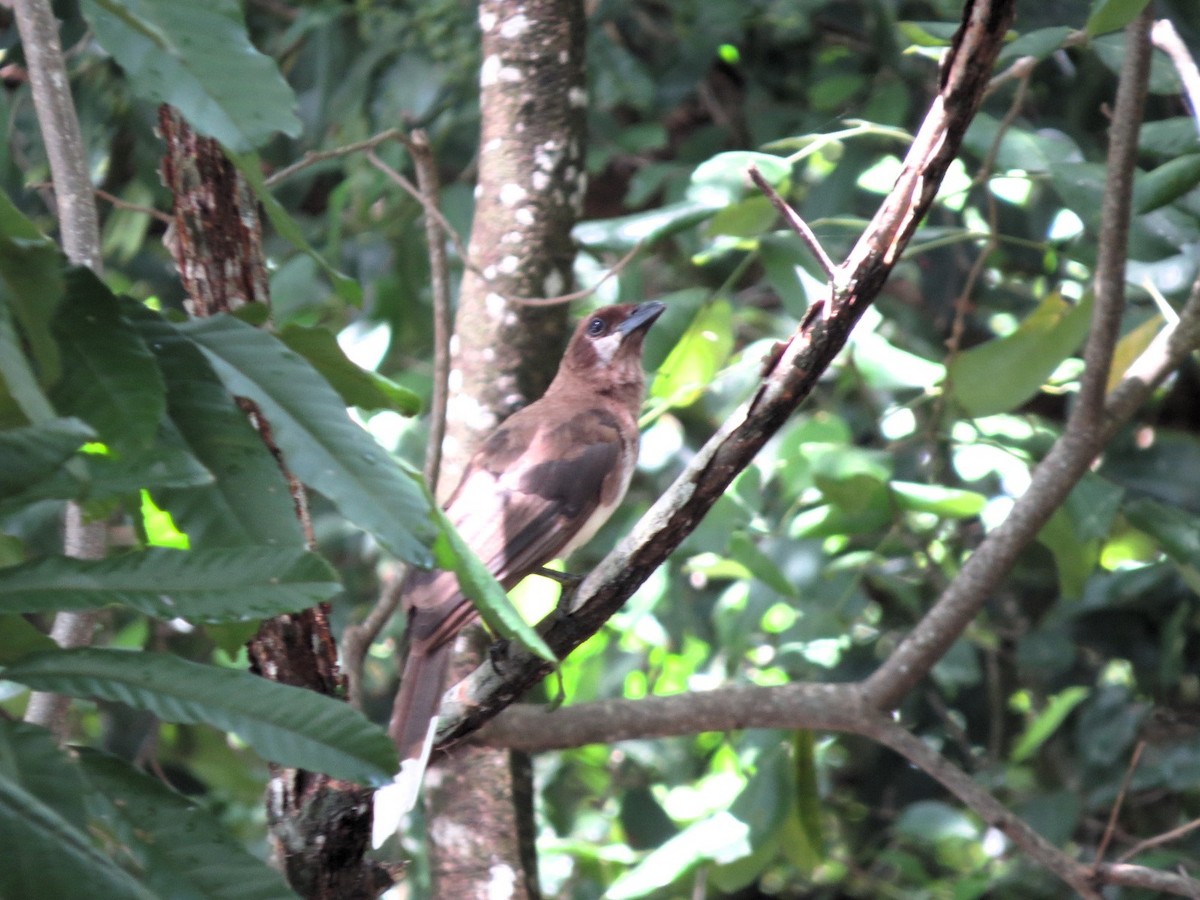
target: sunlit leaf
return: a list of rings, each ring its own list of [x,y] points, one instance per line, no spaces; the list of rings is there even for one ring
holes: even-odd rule
[[[1149,0],[1093,0],[1093,5],[1086,26],[1086,32],[1091,37],[1124,28],[1144,9]]]
[[[361,368],[347,357],[331,332],[323,328],[288,325],[279,333],[280,340],[309,361],[340,395],[347,406],[356,406],[370,411],[386,409],[413,416],[420,411],[420,398],[411,391],[376,373]]]
[[[471,600],[483,620],[495,634],[518,643],[525,650],[557,665],[557,657],[534,628],[527,623],[513,605],[503,588],[483,563],[460,536],[437,504],[431,504],[440,527],[441,532],[434,546],[435,555],[440,566],[455,573],[464,594]]]
[[[984,495],[968,490],[913,482],[891,481],[888,485],[899,508],[914,512],[929,512],[945,518],[967,518],[978,515],[986,505],[987,499]]]
[[[992,340],[958,354],[950,364],[948,372],[951,393],[971,416],[979,417],[1012,410],[1034,396],[1061,362],[1078,347],[1088,329],[1092,303],[1090,294],[1077,304],[1072,304],[1057,294],[1049,294],[1012,334]]]
[[[726,361],[733,347],[732,305],[726,300],[718,300],[701,309],[686,332],[660,367],[650,392],[652,399],[659,400],[670,406],[687,406],[694,403]]]
[[[1027,759],[1055,733],[1074,709],[1087,699],[1091,692],[1089,688],[1081,686],[1072,686],[1051,697],[1044,710],[1035,717],[1013,746],[1010,756],[1013,762],[1019,763]]]

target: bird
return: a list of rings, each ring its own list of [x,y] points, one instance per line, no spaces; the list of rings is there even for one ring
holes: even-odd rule
[[[645,393],[642,353],[644,336],[666,307],[657,301],[603,307],[580,320],[568,344],[556,375],[542,397],[506,419],[480,444],[445,506],[447,518],[506,591],[553,559],[563,558],[591,539],[622,501],[636,466],[639,442],[638,419]],[[438,708],[445,690],[454,637],[479,616],[450,571],[412,568],[401,587],[408,649],[388,730],[401,764],[394,781],[375,792],[373,844],[380,847],[415,804],[436,732]]]

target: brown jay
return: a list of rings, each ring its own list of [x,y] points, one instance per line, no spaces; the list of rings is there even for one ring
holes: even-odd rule
[[[570,339],[558,372],[542,398],[508,418],[480,445],[445,507],[448,518],[504,588],[509,589],[554,558],[564,557],[591,538],[621,502],[635,468],[639,442],[638,417],[645,393],[641,355],[644,335],[666,307],[661,302],[603,307],[581,321]],[[450,571],[412,569],[401,588],[406,613],[408,652],[389,727],[402,763],[394,783],[376,793],[374,840],[376,847],[397,828],[401,816],[413,807],[436,732],[437,712],[444,691],[454,637],[478,616]]]

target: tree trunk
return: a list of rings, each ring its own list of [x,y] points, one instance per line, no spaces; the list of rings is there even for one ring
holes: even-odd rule
[[[453,489],[477,441],[508,415],[540,395],[553,377],[569,330],[565,306],[525,306],[511,298],[557,296],[570,288],[574,253],[570,232],[579,214],[585,184],[584,155],[586,96],[584,85],[584,10],[578,0],[536,0],[518,7],[496,0],[484,0],[479,15],[482,34],[481,104],[481,150],[475,214],[469,249],[471,266],[464,278],[457,317],[441,494]],[[462,747],[437,762],[427,781],[432,875],[436,896],[460,898],[537,897],[538,890],[532,853],[527,852],[533,834],[529,802],[514,806],[513,772],[529,773],[528,763],[502,751]],[[456,661],[455,672],[463,675],[480,661],[479,640]],[[528,779],[523,776],[517,794],[529,798]]]

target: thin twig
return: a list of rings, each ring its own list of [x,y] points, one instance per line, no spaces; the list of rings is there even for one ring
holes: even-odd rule
[[[360,152],[373,150],[381,144],[394,140],[407,144],[407,136],[399,128],[391,128],[361,141],[322,151],[308,151],[297,161],[272,174],[264,180],[267,187],[272,187],[304,169],[321,162]]]
[[[547,298],[533,298],[505,297],[505,302],[527,306],[550,306],[587,298],[597,292],[602,285],[617,275],[634,259],[644,246],[644,242],[640,241],[623,256],[592,286],[566,294]]]
[[[1144,852],[1175,840],[1195,830],[1200,828],[1200,817],[1183,825],[1139,842],[1118,857],[1116,863],[1123,863]]]
[[[1134,774],[1146,745],[1145,740],[1140,740],[1135,747],[1121,783],[1100,842],[1095,853],[1093,868],[1097,867],[1102,863],[1116,828],[1118,818]]]
[[[132,203],[124,200],[100,188],[95,188],[94,193],[98,197],[116,208],[143,214],[168,225],[174,224],[174,220],[172,216],[155,208]]]
[[[836,267],[824,249],[816,235],[802,218],[779,194],[775,189],[762,175],[757,166],[752,164],[748,169],[749,176],[785,219],[790,228],[796,233],[810,250],[830,282],[835,278]]]
[[[467,268],[483,277],[481,273],[470,263],[465,245],[461,237],[445,218],[437,206],[428,200],[419,188],[403,175],[385,162],[372,150],[367,150],[366,157],[369,163],[400,187],[421,205],[426,214],[436,222],[453,244],[458,254]]]
[[[446,234],[438,220],[426,213],[425,220],[427,251],[429,256],[434,332],[434,366],[432,399],[424,476],[430,491],[436,496],[441,461],[442,445],[446,426],[447,388],[450,368],[451,308],[450,280],[445,247]],[[437,168],[426,134],[417,130],[412,136],[410,147],[421,195],[427,202],[425,209],[436,207],[440,191]]]
[[[1103,396],[1124,302],[1124,270],[1136,143],[1149,67],[1148,15],[1143,15],[1129,30],[1128,49],[1118,89],[1109,156],[1108,182],[1103,209],[1100,248],[1096,269],[1096,296],[1092,329],[1084,352],[1085,366],[1079,396],[1062,435],[1035,470],[1027,491],[1015,502],[1007,518],[985,538],[927,614],[867,680],[864,687],[881,709],[892,709],[921,680],[978,613],[979,609],[1011,570],[1022,550],[1038,533],[1100,451],[1112,417]]]
[[[86,266],[99,274],[103,267],[97,215],[84,144],[64,62],[57,21],[48,0],[17,0],[13,7],[28,69],[34,105],[55,188],[54,196],[64,253],[73,264]],[[65,555],[82,559],[104,558],[107,550],[107,528],[104,522],[90,522],[74,500],[67,505],[63,529]],[[48,728],[60,741],[66,737],[70,698],[64,695],[33,692],[26,710],[25,720]],[[96,612],[58,612],[50,635],[64,648],[90,645],[97,620]]]
[[[1155,22],[1151,30],[1151,40],[1154,46],[1166,54],[1171,60],[1180,78],[1198,130],[1200,130],[1200,70],[1170,20],[1163,19]]]

